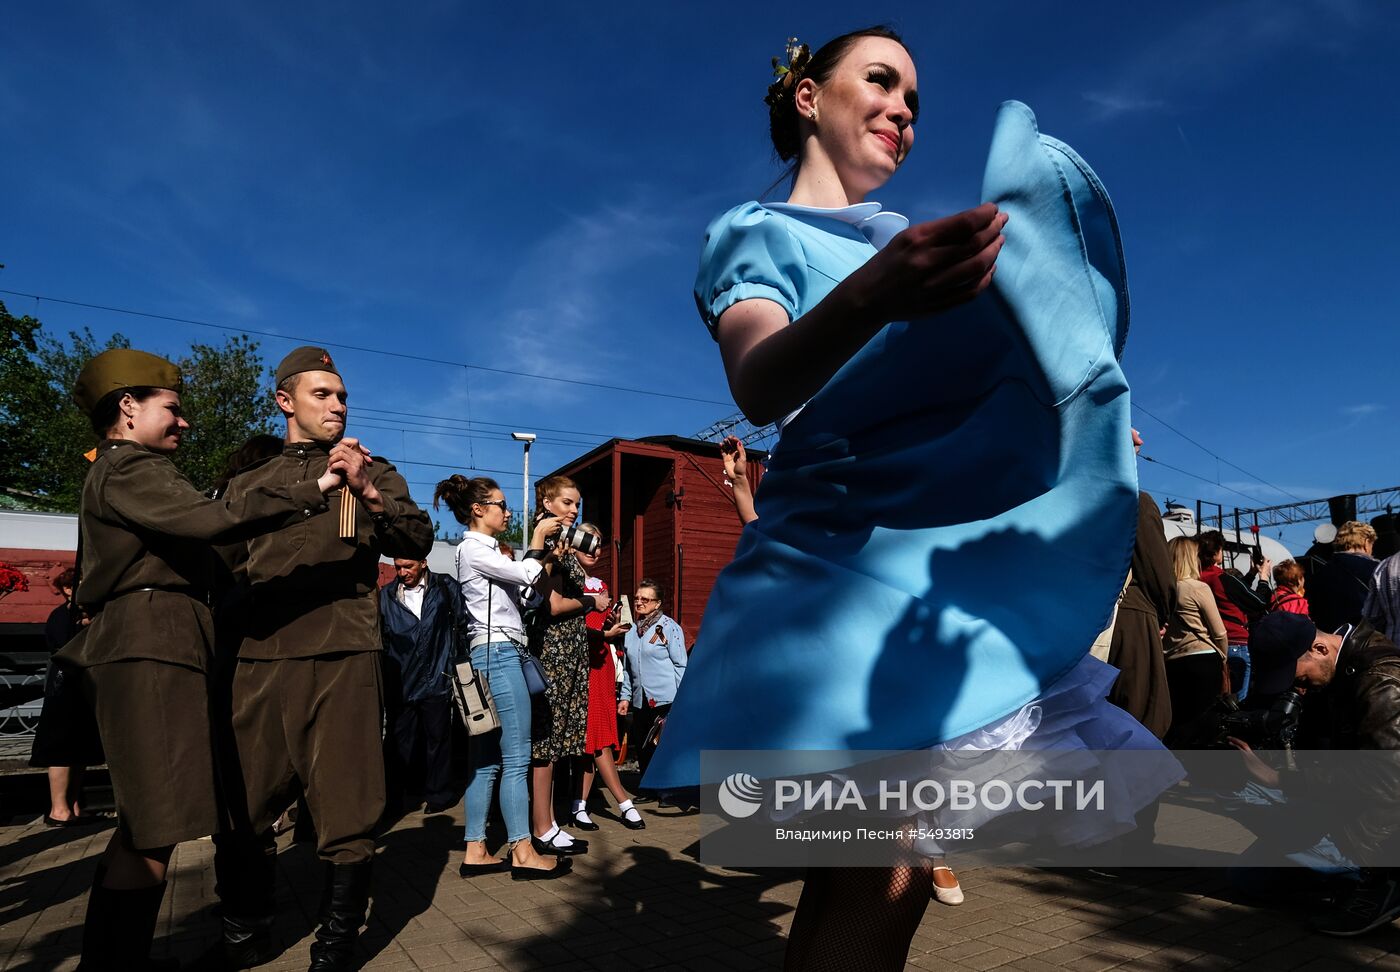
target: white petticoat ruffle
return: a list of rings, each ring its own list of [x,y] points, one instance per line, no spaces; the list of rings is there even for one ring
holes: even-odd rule
[[[1062,847],[1089,847],[1134,830],[1136,815],[1185,775],[1180,765],[1148,730],[1106,698],[1119,670],[1088,655],[1021,709],[975,731],[896,759],[882,758],[874,769],[865,767],[825,774],[837,782],[856,779],[863,795],[875,794],[877,775],[881,786],[898,786],[901,777],[911,785],[928,778],[969,780],[977,784],[996,778],[1014,790],[1024,781],[1071,779],[1103,782],[1104,810],[1084,812],[1022,811],[1015,803],[1002,810],[979,804],[968,810],[901,811],[898,816],[914,819],[922,830],[978,829],[995,819],[1015,814],[1015,820],[998,821],[1004,841],[1051,842]],[[930,839],[916,842],[915,849],[926,856],[941,857],[949,849]],[[797,815],[792,813],[771,814],[775,820]]]

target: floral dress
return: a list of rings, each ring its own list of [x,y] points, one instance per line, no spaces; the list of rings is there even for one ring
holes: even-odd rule
[[[565,619],[551,619],[539,625],[532,636],[531,649],[537,653],[549,682],[547,692],[533,699],[532,740],[532,759],[538,762],[552,762],[568,756],[583,755],[588,712],[589,686],[589,648],[587,627],[583,615]],[[586,574],[572,554],[567,554],[559,561],[560,595],[571,600],[583,597]]]

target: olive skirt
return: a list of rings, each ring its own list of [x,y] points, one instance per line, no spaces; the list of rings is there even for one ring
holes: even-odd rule
[[[119,826],[129,846],[137,850],[157,849],[218,832],[219,816],[206,675],[198,670],[143,658],[100,664],[86,669],[85,687],[92,700],[112,782]]]

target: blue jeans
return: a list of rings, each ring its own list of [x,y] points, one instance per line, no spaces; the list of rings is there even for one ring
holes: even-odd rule
[[[1230,644],[1228,648],[1227,665],[1229,671],[1232,691],[1234,691],[1239,701],[1243,701],[1247,695],[1250,679],[1251,663],[1247,645],[1241,644]]]
[[[469,779],[465,795],[465,841],[484,841],[488,810],[499,778],[499,799],[510,842],[530,837],[528,778],[531,753],[531,701],[522,675],[520,650],[513,642],[503,641],[479,646],[470,652],[473,669],[485,673],[499,719],[501,728],[469,738]]]

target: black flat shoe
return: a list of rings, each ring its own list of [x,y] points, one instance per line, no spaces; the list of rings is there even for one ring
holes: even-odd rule
[[[511,868],[511,863],[503,858],[490,863],[475,864],[463,863],[459,865],[459,877],[466,878],[487,874],[501,872]]]
[[[589,832],[596,831],[600,829],[598,824],[590,819],[584,818],[582,820],[577,812],[573,816],[573,826],[580,830]]]
[[[588,853],[588,841],[576,839],[569,845],[563,846],[557,844],[552,841],[546,842],[537,837],[531,836],[532,844],[537,853],[561,856],[584,854]]]
[[[558,878],[570,873],[572,869],[572,860],[566,857],[558,857],[555,867],[548,869],[518,866],[512,863],[510,869],[512,880],[548,880]]]
[[[75,817],[71,817],[65,820],[59,820],[46,813],[43,817],[44,826],[52,828],[63,828],[76,826],[80,825],[80,818]]]
[[[624,813],[619,819],[624,826],[630,830],[641,830],[646,829],[646,825],[645,820],[639,818],[638,820],[634,822],[628,819],[627,815]]]

